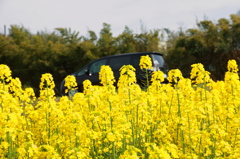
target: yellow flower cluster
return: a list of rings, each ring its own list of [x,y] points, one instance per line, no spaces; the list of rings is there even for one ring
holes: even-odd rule
[[[53,94],[54,84],[51,74],[43,74],[40,85],[41,90],[40,97],[35,97],[33,90],[30,88],[22,89],[20,79],[12,79],[10,71],[6,66],[0,65],[1,69],[5,68],[5,74],[1,74],[0,86],[0,158],[27,158],[31,159],[40,158],[58,159],[63,158],[69,159],[112,158],[132,158],[136,159],[145,158],[180,158],[240,158],[240,84],[236,69],[237,66],[231,62],[225,80],[216,82],[209,80],[207,75],[200,75],[205,72],[200,65],[193,66],[192,79],[183,78],[180,70],[173,70],[169,72],[169,80],[178,85],[174,88],[172,84],[161,84],[163,77],[163,72],[154,72],[151,79],[153,81],[147,90],[141,90],[136,84],[135,69],[131,66],[125,66],[121,68],[121,76],[118,82],[120,88],[115,90],[103,84],[103,86],[93,86],[89,80],[84,81],[84,92],[75,94],[71,99],[67,96],[57,97]],[[107,67],[103,68],[101,74],[102,81],[111,84],[105,81],[112,81],[111,70]],[[197,87],[191,83],[199,77],[199,84],[211,81],[211,87]],[[6,82],[6,78],[11,79]],[[70,79],[73,83],[74,79]]]
[[[141,56],[139,65],[140,67],[140,69],[152,69],[152,59],[148,56],[150,55],[145,55],[147,56]]]
[[[210,82],[211,78],[210,80],[210,72],[206,71],[205,70],[203,65],[199,63],[198,64],[194,64],[192,65],[192,69],[190,74],[191,74],[190,78],[192,79],[193,83],[198,84],[206,83]]]
[[[0,64],[0,77],[1,83],[3,81],[8,82],[9,82],[9,81],[11,78],[11,72],[10,68],[6,65],[2,64]]]
[[[168,74],[168,81],[172,83],[178,83],[182,78],[183,80],[183,77],[181,71],[178,69],[173,69],[169,71]]]
[[[41,78],[40,89],[42,90],[47,89],[50,88],[48,89],[52,89],[56,86],[55,85],[52,75],[49,73],[45,73],[47,74],[43,74]]]
[[[103,83],[103,86],[112,85],[114,84],[115,80],[115,79],[112,69],[111,70],[110,66],[104,65],[102,66],[101,67],[99,75],[99,78],[101,82],[102,85]]]
[[[73,91],[77,89],[77,84],[75,76],[71,75],[69,75],[65,78],[65,82],[64,86],[68,88],[65,90],[65,93],[70,92],[68,91]]]
[[[45,99],[54,98],[55,93],[54,90],[55,85],[52,75],[50,73],[46,73],[42,75],[40,84],[39,88],[40,86],[40,97],[41,99]]]
[[[120,77],[118,83],[118,87],[123,87],[121,86],[125,87],[133,84],[136,83],[136,77],[135,68],[131,65],[125,65],[121,67],[120,70]]]
[[[229,60],[228,62],[228,66],[227,67],[229,72],[237,73],[239,69],[238,70],[238,66],[235,60]]]
[[[6,65],[4,64],[0,64],[0,88],[4,90],[7,90],[8,89],[6,83],[10,82],[12,77],[11,76],[11,72],[10,68]]]

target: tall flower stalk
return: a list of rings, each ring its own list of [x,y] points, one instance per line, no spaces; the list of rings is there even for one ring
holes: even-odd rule
[[[144,56],[141,56],[139,65],[141,70],[143,70],[145,73],[146,83],[146,87],[148,88],[150,84],[148,83],[150,82],[149,77],[150,70],[152,69],[152,60],[150,56],[148,55]]]
[[[68,89],[65,90],[65,94],[66,92],[71,100],[72,100],[72,99],[74,95],[77,91],[77,84],[75,76],[71,75],[69,75],[65,78],[65,82],[64,86]]]
[[[131,103],[131,87],[135,85],[136,83],[136,77],[135,68],[131,65],[125,65],[120,68],[120,76],[119,80],[117,84],[118,88],[118,92],[121,94],[126,94],[123,92],[127,91],[128,99],[129,99],[129,103]]]
[[[40,99],[47,99],[45,108],[46,118],[46,126],[47,138],[47,143],[49,144],[51,136],[51,119],[50,121],[51,107],[52,102],[55,98],[55,94],[54,90],[55,84],[52,75],[48,73],[42,75],[40,85]]]

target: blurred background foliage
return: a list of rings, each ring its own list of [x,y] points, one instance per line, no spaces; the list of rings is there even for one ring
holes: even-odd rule
[[[103,23],[103,27],[98,35],[93,31],[89,30],[87,36],[82,36],[78,31],[73,31],[69,28],[57,28],[52,33],[41,31],[36,34],[33,34],[23,26],[12,25],[9,29],[9,35],[0,34],[0,63],[8,65],[12,71],[13,77],[19,77],[22,83],[23,87],[32,87],[38,95],[40,79],[42,74],[47,73],[51,73],[54,78],[56,86],[55,90],[57,95],[59,92],[59,87],[62,80],[68,75],[78,70],[91,61],[104,56],[113,55],[122,53],[139,52],[147,52],[151,51],[163,53],[170,69],[179,68],[182,72],[184,77],[188,77],[191,69],[191,65],[195,63],[202,63],[206,70],[210,71],[211,75],[214,80],[222,80],[226,71],[227,61],[234,58],[239,64],[240,60],[240,13],[229,15],[229,19],[222,18],[216,22],[206,19],[197,23],[196,27],[185,30],[182,26],[176,31],[172,31],[166,28],[146,31],[141,25],[141,33],[137,34],[133,32],[130,28],[126,26],[122,33],[116,37],[113,37],[110,24]]]

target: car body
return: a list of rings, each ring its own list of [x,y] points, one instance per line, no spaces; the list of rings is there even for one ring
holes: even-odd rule
[[[94,85],[102,85],[100,84],[99,75],[100,69],[102,65],[109,65],[114,73],[114,76],[116,80],[115,87],[116,85],[120,75],[119,69],[124,65],[131,65],[136,69],[136,73],[137,83],[141,85],[142,80],[144,80],[144,73],[140,68],[139,64],[141,56],[145,56],[148,55],[151,57],[152,61],[153,67],[150,71],[155,71],[160,70],[165,73],[165,78],[167,75],[167,70],[168,72],[167,66],[164,60],[163,55],[162,53],[154,52],[138,52],[136,53],[127,53],[109,56],[103,57],[93,61],[86,65],[81,69],[72,74],[70,74],[75,76],[78,84],[78,91],[81,92],[83,91],[83,84],[82,86],[83,81],[87,80],[87,79],[91,81],[93,86]],[[60,90],[62,94],[65,94],[64,90],[65,90],[64,84],[64,80],[62,81]]]

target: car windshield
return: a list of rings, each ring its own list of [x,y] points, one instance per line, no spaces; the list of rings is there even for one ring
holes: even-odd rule
[[[153,54],[152,56],[153,60],[153,65],[157,67],[157,68],[165,66],[164,65],[164,60],[162,56],[161,55],[157,55]]]

